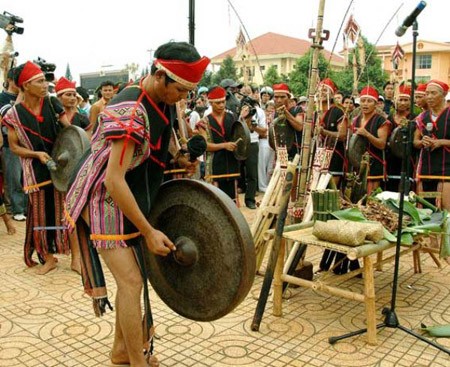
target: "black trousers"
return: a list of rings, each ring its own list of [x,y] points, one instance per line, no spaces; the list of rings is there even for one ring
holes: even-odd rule
[[[255,203],[255,199],[257,187],[258,169],[259,142],[250,143],[250,147],[248,156],[244,163],[245,167],[245,180],[246,184],[245,195],[245,202]]]

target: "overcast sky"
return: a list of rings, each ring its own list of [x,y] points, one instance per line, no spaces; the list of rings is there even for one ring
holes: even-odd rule
[[[121,69],[125,64],[135,62],[142,67],[149,62],[151,51],[161,44],[170,40],[189,41],[188,20],[189,0],[126,0],[122,1],[102,0],[51,1],[47,0],[2,0],[0,11],[8,11],[23,18],[25,31],[22,35],[13,34],[15,50],[19,52],[19,63],[39,56],[57,65],[56,77],[63,75],[69,62],[74,79],[78,81],[79,73],[98,71],[102,68],[109,69]],[[268,32],[273,32],[308,40],[308,29],[316,25],[319,0],[231,0],[250,37],[254,38]],[[235,40],[241,25],[237,16],[226,0],[196,0],[196,19],[195,44],[201,54],[211,57],[235,46]],[[349,11],[360,25],[363,33],[371,43],[375,43],[392,16],[402,6],[379,40],[378,45],[396,44],[395,30],[420,1],[416,0],[354,0]],[[449,0],[429,0],[419,19],[419,39],[450,42],[449,25]],[[326,0],[324,19],[324,28],[331,32],[330,39],[323,44],[330,51],[338,35],[338,31],[351,0]],[[412,42],[412,31],[408,30],[398,42],[407,43]],[[336,50],[342,50],[342,34],[338,38]]]

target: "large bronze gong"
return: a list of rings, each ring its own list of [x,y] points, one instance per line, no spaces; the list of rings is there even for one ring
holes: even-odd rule
[[[253,283],[256,265],[254,244],[248,224],[234,202],[219,189],[212,185],[197,180],[179,179],[163,183],[152,207],[149,222],[168,236],[177,245],[177,251],[164,257],[154,255],[147,251],[149,281],[161,299],[173,310],[184,317],[198,321],[212,321],[224,316],[238,306],[248,293]]]
[[[276,150],[277,147],[286,146],[287,151],[291,150],[295,142],[296,136],[295,130],[287,120],[284,114],[277,117],[273,122],[269,128],[269,144],[272,149]]]
[[[90,146],[90,142],[86,132],[81,128],[73,125],[64,128],[58,135],[53,148],[52,154],[52,158],[55,164],[49,166],[53,184],[58,191],[65,192],[68,190],[69,184],[72,174],[80,159]]]
[[[359,169],[363,154],[366,152],[367,146],[367,139],[362,136],[357,134],[353,134],[350,139],[349,143],[348,152],[348,158],[350,163],[355,170]]]
[[[237,142],[237,147],[233,153],[237,160],[243,160],[247,159],[249,152],[251,142],[250,135],[250,131],[247,125],[240,121],[235,121],[232,127],[231,134],[232,138],[231,142]]]
[[[403,127],[401,126],[397,126],[391,133],[388,141],[389,145],[389,149],[392,154],[396,157],[399,158],[403,158],[404,153],[403,148]]]

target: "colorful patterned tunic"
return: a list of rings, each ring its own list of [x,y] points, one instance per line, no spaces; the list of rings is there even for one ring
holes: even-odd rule
[[[170,138],[174,113],[173,108],[164,105],[157,105],[143,89],[135,85],[127,88],[114,98],[111,102],[99,116],[99,124],[92,138],[91,153],[87,155],[67,195],[66,206],[66,215],[70,228],[73,228],[84,207],[89,203],[90,225],[90,238],[94,247],[99,248],[107,248],[126,247],[133,244],[126,241],[139,237],[140,233],[123,214],[112,199],[104,186],[106,168],[110,153],[113,139],[125,139],[125,145],[129,138],[135,143],[134,154],[126,175],[127,182],[145,216],[148,216],[152,202],[162,181],[168,146]]]
[[[66,231],[62,227],[64,194],[56,191],[52,185],[48,168],[37,159],[20,157],[23,170],[24,191],[29,194],[24,251],[24,259],[28,267],[37,264],[31,259],[35,249],[40,261],[44,262],[45,255],[49,253],[57,253],[68,254],[69,248]],[[65,113],[57,98],[42,98],[40,115],[36,115],[23,104],[18,104],[11,108],[5,116],[3,121],[8,127],[16,132],[21,146],[34,151],[44,151],[50,155],[57,135],[61,128],[57,118]]]

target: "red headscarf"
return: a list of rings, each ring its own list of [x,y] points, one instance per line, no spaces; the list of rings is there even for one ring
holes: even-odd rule
[[[155,59],[154,64],[159,70],[164,70],[169,77],[175,81],[181,84],[190,89],[194,89],[200,81],[206,68],[210,62],[210,59],[205,56],[196,61],[191,63],[179,60],[173,60]]]
[[[217,102],[224,101],[226,98],[226,90],[223,88],[219,86],[212,88],[208,93],[208,100],[211,102]]]
[[[278,84],[274,84],[272,88],[274,93],[285,93],[289,95],[290,95],[290,91],[288,85],[284,83],[280,83]]]
[[[37,65],[29,61],[27,61],[24,66],[19,76],[17,86],[20,87],[24,84],[40,77],[44,75],[40,67]]]
[[[366,97],[369,98],[373,99],[376,101],[378,101],[379,95],[376,89],[370,86],[367,86],[363,88],[360,93],[360,98]]]
[[[76,83],[69,80],[64,77],[61,77],[57,82],[55,86],[55,92],[56,92],[58,96],[66,92],[76,92]]]

